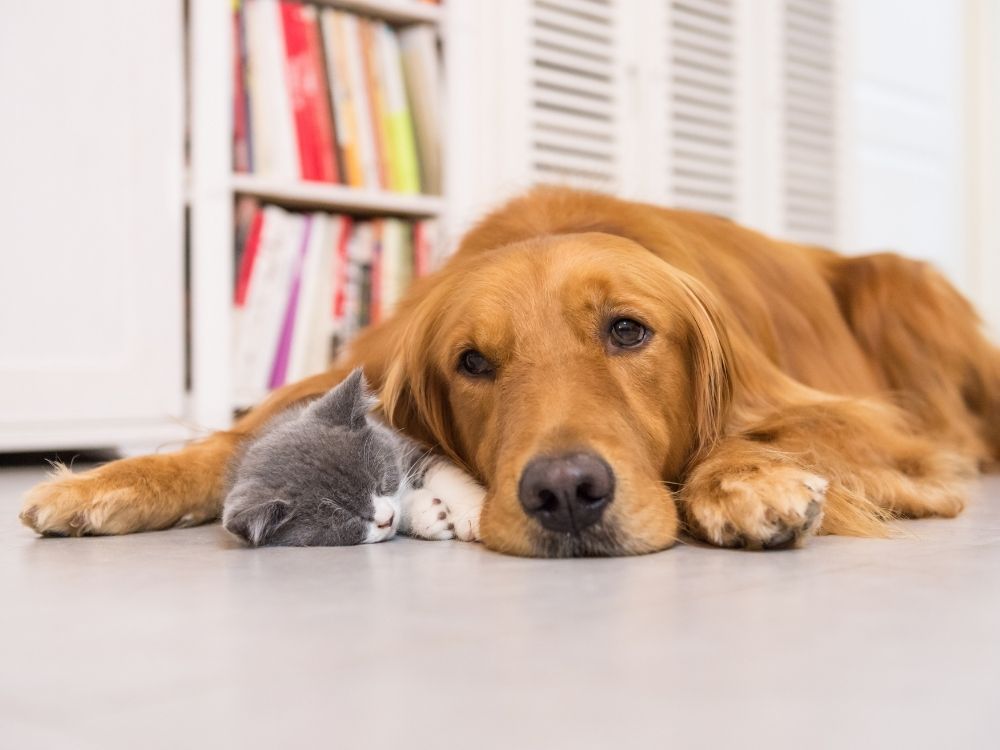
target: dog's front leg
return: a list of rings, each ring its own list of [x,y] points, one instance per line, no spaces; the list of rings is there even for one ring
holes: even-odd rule
[[[791,404],[752,424],[732,429],[690,473],[678,497],[687,530],[695,536],[718,546],[763,549],[797,546],[815,532],[865,536],[886,535],[885,521],[895,517],[953,516],[963,509],[966,479],[975,471],[972,459],[913,434],[905,417],[891,405],[853,399],[831,399],[809,403]]]

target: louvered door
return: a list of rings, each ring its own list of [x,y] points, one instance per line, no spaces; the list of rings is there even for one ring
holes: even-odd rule
[[[494,99],[483,104],[484,144],[495,161],[497,177],[480,178],[479,206],[531,183],[570,183],[662,204],[719,214],[786,238],[835,246],[838,241],[838,122],[835,8],[842,0],[503,0],[467,0],[490,18],[482,33],[493,38],[492,82],[484,88]]]
[[[836,92],[835,0],[784,0],[781,35],[783,46],[782,71],[782,163],[783,235],[790,239],[833,246],[838,240],[837,179],[838,149],[838,120]]]
[[[739,149],[735,14],[732,0],[660,0],[666,4],[665,20],[666,122],[665,140],[668,202],[677,207],[695,209],[731,217],[737,214],[738,181],[740,165]]]
[[[528,126],[530,173],[532,182],[570,184],[609,191],[619,188],[621,166],[619,56],[617,31],[619,0],[529,0],[529,88]]]

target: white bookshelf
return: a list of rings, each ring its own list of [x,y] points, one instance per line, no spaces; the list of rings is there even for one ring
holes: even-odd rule
[[[382,19],[397,25],[416,23],[425,23],[435,25],[440,27],[444,19],[444,9],[442,5],[419,2],[415,0],[310,0],[312,4],[339,8]]]
[[[234,194],[252,196],[271,203],[294,208],[326,209],[337,212],[422,218],[439,216],[443,211],[444,199],[437,195],[405,194],[376,190],[369,190],[316,182],[289,181],[248,174],[234,174],[230,183]]]
[[[237,196],[246,195],[286,207],[368,216],[373,215],[447,219],[447,192],[441,195],[414,195],[233,172],[231,160],[232,114],[232,71],[231,4],[220,0],[189,0],[189,85],[191,154],[188,178],[188,203],[190,211],[191,323],[190,329],[191,387],[187,412],[192,423],[203,430],[229,427],[235,409],[245,406],[234,399],[231,344],[233,327],[231,303],[233,290],[234,203]],[[448,4],[439,6],[412,0],[310,0],[315,5],[336,7],[387,21],[394,25],[429,24],[437,30],[442,41],[449,11]],[[447,55],[441,57],[447,77]]]

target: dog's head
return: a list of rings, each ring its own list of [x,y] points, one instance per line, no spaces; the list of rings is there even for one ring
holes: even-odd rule
[[[488,483],[488,495],[481,522],[483,541],[492,548],[516,554],[546,556],[631,554],[663,549],[674,541],[679,526],[669,483],[681,478],[687,466],[716,439],[731,396],[727,344],[710,296],[698,281],[629,240],[599,232],[539,238],[468,258],[456,258],[407,314],[407,332],[383,383],[382,396],[387,416],[394,424],[435,445]]]

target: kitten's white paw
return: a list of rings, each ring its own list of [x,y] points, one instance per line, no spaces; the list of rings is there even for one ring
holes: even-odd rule
[[[412,490],[403,497],[401,530],[408,535],[426,539],[442,540],[456,538],[462,541],[479,541],[479,520],[485,496],[485,490],[467,474],[449,463],[439,462],[426,471],[421,489]]]
[[[449,510],[442,500],[426,489],[412,489],[403,498],[403,512],[402,531],[409,536],[431,540],[447,540],[455,537],[455,531]]]

